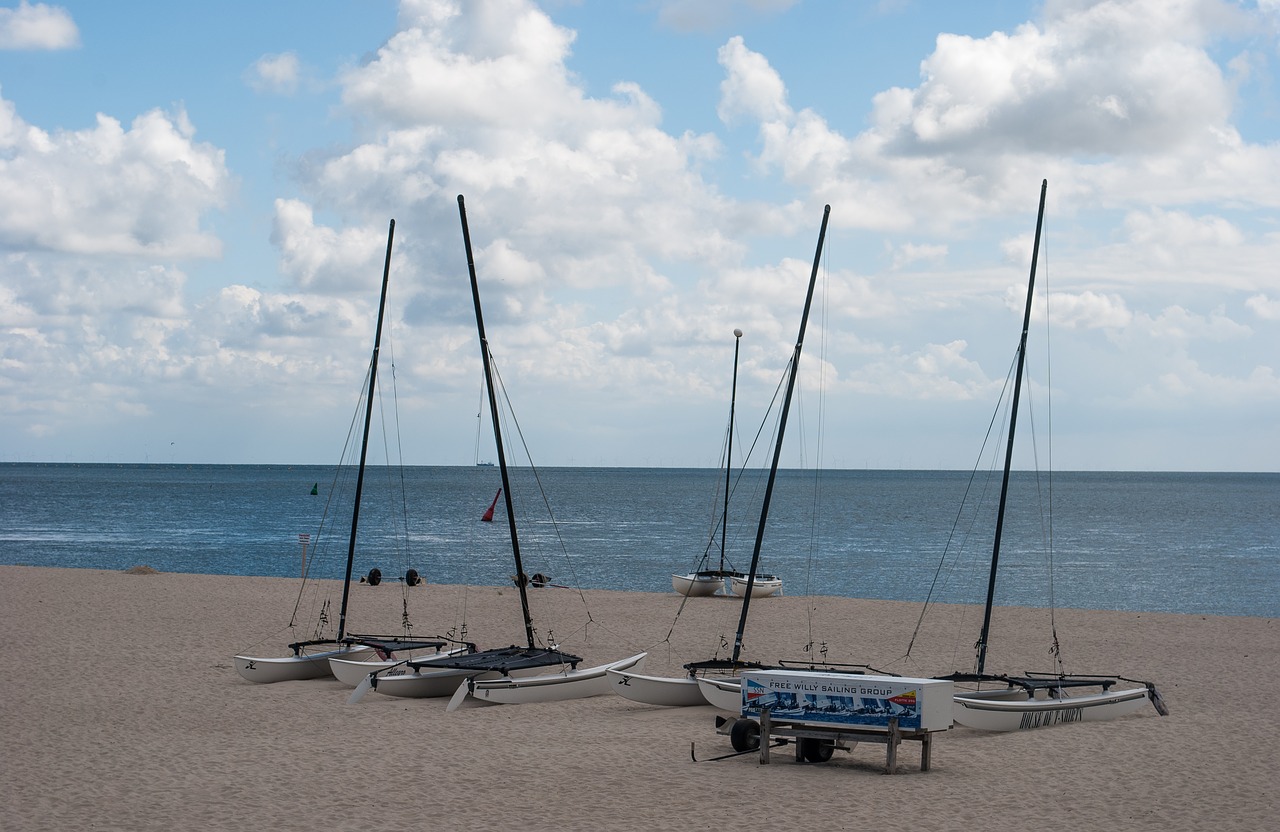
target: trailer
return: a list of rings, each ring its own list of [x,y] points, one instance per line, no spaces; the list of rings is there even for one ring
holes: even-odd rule
[[[898,746],[904,741],[921,742],[921,771],[930,770],[933,735],[951,728],[953,689],[951,681],[904,677],[788,670],[745,671],[741,678],[741,712],[736,718],[717,717],[717,732],[729,736],[736,755],[758,750],[761,764],[769,763],[771,749],[794,742],[797,761],[815,763],[828,761],[836,750],[851,751],[860,741],[886,745],[886,773],[896,772]]]

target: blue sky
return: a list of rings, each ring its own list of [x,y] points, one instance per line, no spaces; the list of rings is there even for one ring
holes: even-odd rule
[[[1280,3],[1275,0],[1062,0],[988,3],[753,0],[291,2],[210,4],[0,2],[0,461],[318,463],[335,462],[368,359],[388,219],[398,222],[388,315],[405,461],[469,465],[476,455],[480,368],[455,200],[466,195],[491,345],[537,464],[716,466],[726,417],[735,327],[743,329],[738,413],[745,426],[760,421],[793,344],[823,204],[833,206],[819,298],[804,349],[801,395],[783,462],[796,466],[963,469],[972,466],[1016,344],[1041,179],[1050,181],[1037,308],[1031,353],[1031,403],[1051,407],[1054,467],[1091,470],[1280,470],[1280,213]]]

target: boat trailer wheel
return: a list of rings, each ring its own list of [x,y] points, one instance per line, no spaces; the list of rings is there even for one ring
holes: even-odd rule
[[[758,723],[747,719],[738,719],[733,724],[730,730],[730,736],[731,744],[735,751],[744,752],[758,749],[760,744],[760,727]]]
[[[801,737],[799,741],[799,750],[801,758],[807,762],[816,763],[826,762],[830,760],[834,751],[834,742],[810,737]]]
[[[369,572],[367,576],[367,583],[371,586],[376,586],[380,584],[382,579],[382,574],[379,568],[373,567]]]

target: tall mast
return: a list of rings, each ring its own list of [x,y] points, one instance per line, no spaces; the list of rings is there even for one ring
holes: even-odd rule
[[[735,337],[735,350],[732,379],[731,398],[731,405],[729,419],[729,433],[727,443],[725,467],[726,471],[726,480],[722,518],[722,528],[719,572],[723,575],[725,567],[725,556],[730,480],[732,465],[732,450],[736,394],[736,387],[740,339],[743,333],[736,327],[733,332]]]
[[[788,414],[799,369],[799,363],[828,224],[830,209],[830,204],[825,206],[806,297],[780,416],[774,453],[762,505],[749,573],[733,650],[732,660],[735,664],[739,661],[744,632],[767,521],[767,517],[781,453]]]
[[[511,543],[516,570],[516,582],[520,596],[528,647],[535,648],[532,620],[526,590],[527,580],[523,569],[506,459],[501,432],[498,404],[492,377],[490,352],[484,327],[476,272],[463,195],[457,197],[466,254],[489,404],[496,445]]]
[[[362,443],[354,499],[354,503],[339,619],[337,639],[341,641],[344,637],[350,586],[355,550],[369,435],[376,387],[376,377],[387,293],[395,223],[393,218],[389,227],[374,344],[370,365]]]
[[[1006,451],[994,538],[983,624],[977,647],[977,674],[981,675],[984,671],[1002,535],[1007,499],[1021,386],[1033,299],[1033,292],[1039,251],[1047,188],[1047,179],[1042,182],[1024,315],[1019,343]]]

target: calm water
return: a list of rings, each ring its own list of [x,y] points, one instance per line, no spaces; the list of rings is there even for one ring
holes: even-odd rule
[[[301,569],[300,533],[310,533],[312,575],[340,578],[348,545],[351,505],[330,499],[333,467],[13,464],[0,464],[0,563],[109,569],[145,564],[163,571],[294,577]],[[1052,602],[1063,607],[1280,617],[1280,474],[1057,473],[1052,487]],[[981,603],[986,584],[995,506],[960,511],[970,476],[962,472],[875,471],[780,472],[759,567],[784,579],[787,592],[923,601],[933,584],[935,600]],[[669,592],[671,572],[696,569],[718,519],[723,474],[709,469],[540,469],[541,491],[528,468],[512,472],[526,572],[546,572],[555,582],[585,587]],[[365,484],[354,573],[377,567],[390,577],[413,567],[432,583],[503,584],[514,571],[502,502],[492,524],[479,519],[501,483],[497,469],[482,467],[371,468]],[[1048,606],[1048,568],[1033,475],[1016,473],[1004,535],[997,604]],[[726,549],[732,565],[747,567],[758,523],[763,474],[752,474],[734,490]],[[718,536],[709,555],[719,563]],[[555,514],[548,519],[542,493]],[[999,484],[984,484],[992,497]]]

